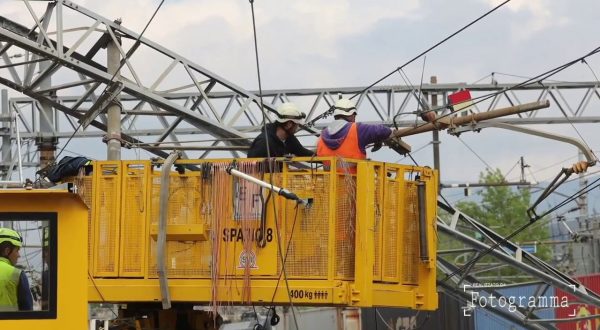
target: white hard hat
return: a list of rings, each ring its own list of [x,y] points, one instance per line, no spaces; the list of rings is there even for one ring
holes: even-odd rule
[[[295,104],[291,103],[282,103],[277,109],[277,115],[276,122],[284,123],[288,121],[292,121],[300,125],[304,123],[304,118],[306,118],[306,114],[300,112],[298,108]]]
[[[340,99],[339,99],[335,102],[333,116],[334,114],[334,117],[339,115],[344,116],[349,116],[357,113],[357,111],[355,103],[349,99],[344,98]]]

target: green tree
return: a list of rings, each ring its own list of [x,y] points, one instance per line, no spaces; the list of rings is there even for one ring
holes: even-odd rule
[[[467,201],[456,203],[456,208],[480,222],[502,236],[506,237],[525,224],[530,222],[526,212],[531,204],[531,195],[528,189],[519,189],[507,186],[489,186],[478,192],[481,198],[481,202]],[[526,243],[530,244],[544,240],[548,235],[548,230],[547,226],[534,225],[529,227],[511,239],[511,241],[520,244]],[[499,169],[492,171],[488,170],[484,173],[480,173],[480,182],[489,184],[506,182]],[[537,251],[534,255],[543,260],[548,261],[551,256],[551,250],[548,246],[541,244],[537,244]],[[499,275],[508,275],[513,272],[502,270]]]

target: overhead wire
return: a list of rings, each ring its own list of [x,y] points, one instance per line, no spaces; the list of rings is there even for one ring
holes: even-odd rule
[[[600,181],[600,177],[588,184],[566,199],[555,206],[546,211],[541,215],[538,216],[538,218],[542,218],[548,214],[553,212],[558,209],[561,208],[572,201],[578,198],[592,190],[597,188],[600,187],[600,183],[590,188],[589,187],[595,184]]]
[[[471,26],[506,4],[512,0],[506,0],[490,10],[443,39],[398,67],[355,94],[349,98],[352,99],[368,90],[392,75],[396,72],[400,72],[403,68],[410,64],[422,56],[423,56],[436,48],[455,36],[459,34]],[[332,111],[333,107],[331,107],[328,110],[312,119],[308,124],[309,125],[326,116]]]
[[[460,33],[479,21],[506,4],[512,0],[506,0],[495,7],[484,14],[475,19],[448,36],[427,49],[414,57],[395,69],[374,82],[370,85],[354,95],[349,99],[351,99],[363,93],[387,78],[396,72],[402,69],[416,60],[439,46]]]
[[[404,81],[407,86],[410,86],[411,90],[410,94],[414,94],[414,90],[415,88],[407,74],[403,70],[399,70],[399,73],[401,77]],[[392,122],[396,130],[398,128],[397,124],[395,120],[403,114],[399,112],[392,118]],[[420,95],[421,87],[419,89],[419,96],[417,96],[417,111],[415,111],[415,114],[418,113],[418,108],[422,101]],[[415,127],[417,124],[417,116],[415,116]],[[421,78],[421,85],[422,87],[422,76]],[[423,71],[421,72],[424,72],[424,64],[423,67]]]
[[[596,82],[600,82],[600,79],[599,81],[598,77],[593,69],[588,62],[584,59],[583,58],[581,62],[587,66],[591,72],[594,77]]]
[[[146,24],[142,31],[131,48],[132,50],[137,48],[139,44],[142,37],[162,6],[165,0],[161,0],[161,1]],[[125,58],[122,60],[109,81],[105,85],[104,90],[99,94],[102,95],[106,92],[108,88],[115,78],[119,73],[121,68],[125,65],[127,60],[135,52],[127,52]],[[65,147],[69,144],[72,139],[77,133],[82,126],[83,122],[84,121],[80,121],[79,125],[77,127],[69,138],[59,151],[59,152],[55,158],[56,160],[61,155]]]
[[[471,83],[471,85],[475,84],[491,76],[493,76],[493,72],[492,74],[488,74],[477,80]]]
[[[596,171],[584,173],[577,177],[572,179],[567,180],[562,184],[572,182],[580,179],[586,177],[596,174],[600,173],[600,170],[596,170]],[[537,181],[540,182],[546,181],[551,179],[553,178],[547,178],[545,179],[540,180],[542,181]]]
[[[462,266],[458,268],[448,275],[441,281],[444,282],[468,269],[475,263],[482,258],[490,253],[501,245],[505,243],[509,240],[523,231],[536,222],[535,220],[543,218],[550,213],[562,207],[573,200],[595,188],[600,187],[600,183],[590,188],[594,184],[600,180],[599,178],[581,189],[576,193],[572,195],[567,198],[562,202],[548,210],[543,213],[542,215],[536,216],[536,219],[532,221],[531,220],[523,225],[507,236],[496,242],[488,248],[478,254]]]
[[[551,168],[555,167],[555,166],[563,163],[577,157],[576,155],[564,159],[560,161],[547,166],[536,170],[537,171],[533,171],[533,173],[537,173],[545,170]]]
[[[540,244],[544,244],[548,245],[548,242],[544,242],[552,239],[559,238],[563,238],[568,237],[568,239],[564,242],[560,242],[566,244],[578,243],[582,243],[577,241],[573,238],[571,233],[567,232],[566,233],[561,231],[560,233],[551,235],[546,237],[544,237],[538,240],[535,240]],[[576,231],[572,233],[578,235],[582,232]]]
[[[537,76],[498,92],[492,93],[475,98],[472,104],[475,105],[488,99],[496,96],[502,93],[506,93],[507,91],[531,84],[536,83],[542,84],[542,81],[552,76],[576,63],[581,60],[585,60],[585,58],[597,54],[600,48],[597,48],[575,60],[545,72]],[[363,93],[384,79],[390,76],[393,72],[398,71],[402,78],[406,80],[402,74],[403,73],[402,68],[415,60],[440,44],[441,42],[424,52],[390,73],[353,96],[351,98]],[[590,147],[570,120],[565,116],[579,136],[588,148]],[[481,17],[482,18],[509,1],[506,1]],[[454,114],[451,112],[438,118],[438,120],[445,117]],[[443,42],[450,38],[445,38],[442,42]],[[425,123],[420,126],[424,125],[428,123]],[[463,28],[463,29],[469,26],[469,25]],[[485,161],[481,160],[486,164]],[[459,33],[462,29],[458,31]],[[414,127],[417,128],[421,126]],[[469,24],[475,23],[473,22]]]
[[[410,152],[409,154],[413,155],[422,150],[428,146],[432,144],[432,142],[430,141],[416,149],[415,150]],[[397,163],[408,157],[409,157],[408,154],[395,161]]]
[[[278,276],[278,280],[277,280],[271,301],[271,305],[273,305],[278,287],[282,277],[282,275],[285,276],[285,266],[289,253],[293,236],[294,233],[298,215],[298,205],[296,205],[294,219],[292,223],[292,227],[290,233],[290,237],[288,241],[288,245],[286,248],[284,255],[281,250],[281,246],[278,244],[279,251],[278,251],[281,256],[283,256],[282,263],[282,268]],[[292,314],[293,312],[294,319],[296,318],[295,313],[293,309],[293,304],[291,304]],[[299,329],[297,325],[297,321],[295,320],[296,329]],[[288,296],[289,294],[289,286],[288,288]],[[275,226],[278,226],[277,222]],[[265,321],[265,327],[266,325],[266,319]],[[280,237],[277,239],[280,240]]]
[[[510,239],[522,231],[536,222],[534,221],[530,221],[500,241],[496,243],[484,251],[485,252],[479,254],[464,265],[448,275],[441,281],[446,281],[469,267],[483,257],[488,254],[493,250],[497,248],[501,244],[503,244]],[[600,186],[600,183],[592,187],[591,186],[600,180],[599,178],[593,182],[585,187],[581,189],[576,193],[572,195],[567,197],[564,201],[553,207],[549,210],[540,216],[537,216],[536,219],[541,219],[547,215],[562,207],[568,203],[596,188]],[[449,206],[450,204],[445,199],[444,199]]]
[[[92,283],[96,291],[100,297],[103,303],[105,303],[107,302],[105,298],[97,285],[94,278],[91,274],[89,270],[88,271],[88,277]],[[115,317],[115,318],[119,318],[119,316],[111,307],[110,309],[111,311]]]
[[[259,91],[259,99],[262,118],[262,122],[264,137],[266,144],[267,157],[268,161],[267,160],[270,175],[269,176],[269,183],[273,188],[273,172],[274,164],[270,161],[271,155],[270,156],[269,138],[266,121],[266,115],[263,102],[259,58],[257,37],[256,28],[256,22],[254,8],[254,0],[249,0],[251,7],[253,34],[258,83]],[[281,235],[277,218],[277,214],[276,203],[272,203],[274,212],[275,219],[274,219],[276,227],[278,239],[278,244],[277,244],[280,256],[282,259],[282,272],[287,289],[287,293],[296,329],[299,329],[290,290],[288,281],[284,256],[281,252]],[[278,285],[277,284],[271,305],[273,302]]]
[[[592,149],[585,139],[584,139],[582,135],[571,120],[569,118],[565,113],[564,115],[565,117],[571,126],[575,131],[583,143],[584,143],[588,150],[592,150]],[[586,64],[589,69],[597,82],[599,82],[597,76],[592,68],[589,64],[584,57],[584,58],[581,59],[581,63]],[[598,157],[594,155],[596,158],[596,162],[598,159]]]
[[[379,318],[383,322],[387,329],[391,330],[395,330],[394,329],[391,325],[388,324],[379,311],[377,307],[375,307],[375,313]],[[377,320],[375,320],[375,325],[377,328]]]
[[[489,171],[492,171],[493,169],[480,155],[476,152],[466,143],[459,137],[457,135],[457,139],[479,159],[486,167]]]
[[[507,171],[509,172],[505,172],[507,173],[502,176],[505,178],[507,178],[510,173],[515,169],[518,164],[519,166],[520,161],[519,160]]]
[[[533,180],[533,182],[538,182],[538,181],[535,176],[533,172],[532,172],[530,167],[527,167],[527,171],[528,171]]]
[[[596,48],[589,52],[575,59],[564,64],[558,66],[522,82],[503,89],[503,90],[479,96],[471,99],[471,105],[475,105],[487,100],[496,96],[518,88],[528,86],[532,84],[541,84],[543,85],[542,81],[560,72],[586,58],[596,54],[600,52],[600,47],[596,47]],[[435,118],[439,121],[441,119],[455,114],[453,111]],[[412,128],[417,129],[423,126],[429,124],[426,122]],[[587,145],[584,139],[582,138],[583,142]]]
[[[492,72],[491,75],[501,75],[518,78],[523,79],[529,79],[533,77],[520,75],[506,73],[498,72]],[[546,81],[557,83],[565,83],[568,81],[563,81],[557,80],[551,79],[553,80],[548,80]]]

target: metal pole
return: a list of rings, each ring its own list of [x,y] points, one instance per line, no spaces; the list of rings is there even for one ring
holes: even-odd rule
[[[58,140],[55,134],[55,125],[54,110],[50,102],[42,99],[38,101],[41,107],[39,110],[40,115],[39,124],[40,131],[38,136],[36,139],[36,143],[39,153],[39,167],[43,168],[54,162],[56,146],[58,144]],[[51,87],[51,75],[49,75],[39,83],[40,89],[45,89]],[[39,63],[40,72],[44,72],[49,69],[51,65],[51,61],[43,61]]]
[[[19,122],[20,118],[18,113],[15,113],[15,126],[17,150],[18,161],[19,181],[20,183],[24,183],[24,179],[23,175],[22,164],[21,141],[20,135]]]
[[[0,93],[0,120],[1,124],[0,131],[0,135],[2,138],[2,142],[0,171],[0,175],[2,180],[10,180],[10,178],[6,176],[9,172],[9,166],[12,162],[12,156],[10,123],[11,119],[9,107],[8,97],[8,93],[6,89],[2,89]]]
[[[582,194],[578,199],[578,203],[577,203],[580,208],[580,215],[582,220],[587,219],[589,215],[588,210],[588,194]],[[588,183],[586,175],[582,172],[583,173],[579,173],[579,188],[584,190]],[[578,161],[582,161],[586,160],[585,156],[581,150],[578,150]]]
[[[521,155],[520,160],[521,176],[520,181],[523,182],[525,181],[525,170],[526,166],[524,161],[524,157],[522,156]]]
[[[107,160],[121,160],[121,105],[117,96],[112,103],[108,106],[107,115]],[[107,70],[109,74],[114,75],[114,81],[120,80],[120,74],[118,71],[120,68],[120,53],[118,47],[120,46],[111,40],[107,44]]]
[[[278,187],[264,181],[258,179],[239,171],[232,168],[228,168],[226,173],[254,183],[264,188],[271,190],[279,195],[283,196],[287,199],[296,201],[299,204],[306,205],[310,205],[312,201],[311,199],[305,200],[301,199],[295,194],[284,188]]]
[[[427,242],[427,220],[426,189],[425,182],[421,181],[417,181],[418,208],[419,206],[419,218],[420,254],[420,258],[422,262],[429,262],[429,254]]]
[[[441,173],[440,162],[439,145],[442,143],[439,139],[439,130],[433,130],[432,133],[433,155],[434,169],[438,170],[438,177],[441,182]],[[438,108],[438,98],[437,94],[433,93],[431,95],[431,104],[432,108]],[[430,76],[430,84],[437,84],[437,76]]]

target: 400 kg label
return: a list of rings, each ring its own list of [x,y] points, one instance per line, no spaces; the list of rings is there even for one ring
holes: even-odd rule
[[[290,293],[291,297],[295,299],[321,300],[327,300],[328,296],[328,291],[326,290],[316,290],[300,289],[298,290],[291,290]]]

